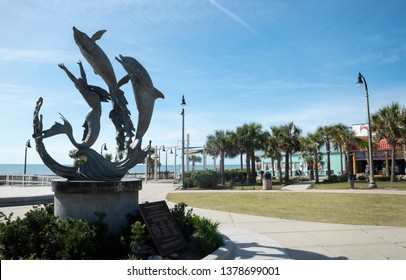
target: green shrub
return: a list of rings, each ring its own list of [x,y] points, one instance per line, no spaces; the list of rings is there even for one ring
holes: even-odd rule
[[[389,176],[374,176],[375,181],[390,181],[391,179],[391,177]]]
[[[184,182],[184,187],[189,188],[195,187],[198,188],[212,188],[216,186],[216,185],[220,183],[220,173],[216,171],[208,170],[206,171],[201,170],[197,171],[187,172],[185,173]]]
[[[246,170],[225,170],[225,180],[229,182],[231,182],[231,184],[235,184],[235,183],[239,184],[243,184],[246,183],[247,179],[247,177]]]
[[[145,224],[139,221],[137,221],[131,225],[131,235],[130,252],[135,253],[138,247],[143,247],[141,246],[149,245],[152,243],[152,239]]]
[[[58,227],[57,221],[55,217],[47,212],[46,207],[41,207],[35,206],[34,209],[27,212],[24,218],[17,217],[15,220],[11,220],[11,214],[8,218],[2,213],[2,221],[0,228],[0,244],[2,244],[2,254],[5,259],[46,259],[49,257],[55,258],[61,248],[58,241],[59,237],[55,231]]]
[[[118,235],[108,235],[108,226],[102,222],[107,214],[101,213],[94,213],[100,219],[94,224],[82,219],[68,218],[64,220],[58,220],[53,214],[52,204],[43,206],[36,206],[25,214],[23,218],[12,219],[12,214],[8,217],[0,212],[0,259],[46,259],[50,260],[67,259],[120,259],[126,256],[132,259],[141,258],[135,254],[138,248],[145,245],[153,247],[152,239],[141,216],[137,213],[128,215],[129,225]],[[212,223],[206,219],[201,219],[192,213],[192,209],[186,210],[187,206],[185,203],[179,203],[170,210],[186,240],[193,236],[199,243],[199,255],[210,253],[223,243],[220,235],[216,236],[218,223]]]
[[[62,249],[58,255],[57,259],[70,259],[75,260],[84,259],[98,259],[96,254],[97,250],[96,233],[97,231],[95,226],[90,224],[87,220],[79,219],[68,218],[59,223],[60,228],[58,232],[61,238],[57,238],[57,241],[62,243]]]
[[[219,223],[210,221],[206,218],[198,216],[194,216],[193,220],[195,228],[196,229],[193,235],[194,238],[196,238],[197,245],[201,254],[206,255],[211,253],[219,247],[223,245],[223,240],[221,235],[218,230]]]
[[[170,210],[179,228],[182,233],[185,240],[188,241],[191,235],[192,235],[195,230],[194,223],[193,225],[193,220],[194,214],[192,213],[194,209],[188,209],[190,210],[186,211],[187,204],[186,204],[182,202],[178,204],[177,204]]]
[[[95,259],[101,257],[97,255],[98,250],[102,245],[97,240],[97,233],[103,231],[98,229],[96,225],[91,224],[84,220],[80,220],[69,218],[60,222],[53,214],[52,206],[34,206],[33,210],[28,211],[23,218],[18,218],[11,221],[11,216],[7,217],[3,214],[1,216],[3,221],[0,224],[0,234],[1,254],[3,258],[8,259]]]

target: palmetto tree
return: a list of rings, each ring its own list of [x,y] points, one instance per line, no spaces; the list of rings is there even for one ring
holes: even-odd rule
[[[284,179],[286,184],[289,180],[289,176],[290,156],[291,154],[300,150],[301,146],[300,137],[301,139],[301,129],[292,122],[288,123],[289,124],[278,126],[271,126],[271,139],[274,146],[274,150],[281,152],[285,152],[285,174]],[[278,167],[280,171],[280,167]]]
[[[392,104],[384,106],[375,113],[371,115],[371,128],[375,133],[375,137],[379,139],[385,139],[391,146],[391,180],[393,183],[396,179],[395,173],[396,146],[397,144],[402,142],[402,138],[404,137],[404,127],[406,115],[406,109],[397,102],[392,102]]]
[[[189,156],[189,161],[193,162],[192,163],[192,171],[196,170],[195,169],[195,163],[197,162],[201,163],[202,161],[202,157],[196,155],[193,155]]]
[[[324,140],[321,134],[316,132],[317,133],[309,133],[306,137],[306,145],[309,150],[313,153],[313,159],[315,168],[314,172],[315,178],[315,183],[319,184],[318,165],[320,159],[319,150],[319,149],[322,145]]]
[[[289,180],[289,177],[290,155],[300,150],[301,146],[300,140],[301,136],[301,129],[295,125],[294,125],[293,121],[289,123],[281,126],[282,132],[281,136],[282,136],[281,142],[283,142],[283,145],[285,153],[285,174],[284,178],[286,184]]]
[[[216,130],[215,132],[207,137],[206,145],[208,154],[214,156],[220,156],[220,168],[221,180],[221,184],[224,184],[224,160],[227,155],[227,153],[230,148],[232,131],[226,130]]]
[[[335,126],[331,125],[327,125],[329,126],[325,126],[319,127],[316,131],[316,133],[320,134],[320,135],[324,140],[323,144],[324,144],[326,148],[327,162],[327,173],[328,181],[332,180],[331,179],[331,162],[330,158],[331,146],[331,142],[336,132]]]
[[[346,165],[346,174],[348,175],[352,174],[353,166],[352,161],[350,157],[351,145],[355,145],[359,147],[367,147],[368,143],[367,141],[357,137],[355,131],[347,127],[343,124],[335,124],[336,130],[336,134],[333,139],[333,147],[340,150],[340,160],[341,158],[341,153],[344,148],[345,150],[347,160]],[[351,180],[350,176],[348,179]]]
[[[271,128],[270,126],[270,131],[268,143],[268,152],[272,154],[277,161],[277,166],[279,174],[278,173],[279,178],[279,182],[282,183],[283,182],[281,166],[282,154],[283,149],[284,151],[283,134],[282,136],[283,131],[281,126],[272,126]]]
[[[247,179],[251,175],[251,182],[256,180],[255,161],[255,151],[264,147],[264,145],[266,138],[262,129],[262,125],[255,123],[245,123],[241,127],[237,127],[236,131],[239,147],[246,152],[247,156],[247,162],[246,166],[247,174]],[[251,163],[251,174],[250,173],[250,161]]]
[[[339,150],[340,156],[340,170],[342,175],[344,173],[343,162],[342,157],[343,159],[343,152],[345,144],[344,141],[343,136],[344,138],[346,134],[347,136],[349,131],[350,131],[349,127],[344,124],[340,123],[332,125],[333,131],[332,140],[331,140],[334,150]],[[348,164],[347,163],[347,167],[348,169]],[[348,170],[346,171],[348,174]]]

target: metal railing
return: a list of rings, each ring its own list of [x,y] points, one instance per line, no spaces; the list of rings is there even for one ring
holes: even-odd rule
[[[0,185],[3,186],[23,186],[21,187],[27,186],[34,187],[39,186],[37,187],[51,186],[51,181],[57,179],[61,179],[61,177],[57,176],[35,175],[3,175],[1,176],[0,177]]]

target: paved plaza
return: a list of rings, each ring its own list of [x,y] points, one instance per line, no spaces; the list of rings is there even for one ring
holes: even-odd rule
[[[347,259],[354,260],[406,260],[406,227],[368,226],[307,222],[263,217],[259,216],[254,216],[203,209],[193,208],[193,212],[199,215],[204,216],[214,221],[220,222],[220,231],[225,235],[226,245],[207,257],[211,259],[284,259],[307,260],[343,260]],[[33,207],[28,205],[18,205],[17,201],[21,201],[25,204],[29,203],[31,198],[34,202],[52,200],[53,193],[50,187],[0,187],[0,211],[6,214],[13,212],[15,216],[20,216]],[[164,200],[168,192],[178,192],[184,190],[176,190],[171,182],[162,180],[157,182],[151,181],[143,182],[143,188],[140,192],[140,203]],[[299,184],[286,187],[279,191],[288,192],[302,191],[315,192],[312,190],[306,190],[307,184]],[[393,194],[405,195],[406,192],[396,191],[387,192]],[[384,193],[386,191],[372,190],[369,192]],[[356,190],[348,190],[347,192],[361,192]],[[173,207],[173,203],[168,202],[169,207]],[[346,192],[339,189],[337,192]]]

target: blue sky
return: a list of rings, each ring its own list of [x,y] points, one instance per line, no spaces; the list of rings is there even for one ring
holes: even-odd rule
[[[86,1],[28,0],[24,1],[0,0],[0,92],[2,112],[0,147],[0,163],[23,163],[25,143],[32,135],[32,115],[37,98],[44,97],[42,111],[45,129],[59,120],[59,112],[72,123],[76,139],[80,140],[83,132],[82,125],[89,107],[57,64],[64,63],[75,75],[79,75],[76,61],[83,60],[89,83],[107,88],[101,78],[95,75],[82,56],[73,39],[72,26],[90,35],[101,29],[108,30],[98,42],[110,59],[119,79],[125,73],[114,57],[120,54],[136,57],[148,71],[156,87],[165,94],[165,99],[157,99],[150,128],[144,137],[144,146],[152,139],[152,146],[176,146],[181,138],[181,97],[186,95],[185,131],[190,134],[191,146],[201,146],[216,129],[233,129],[245,123],[254,122],[262,124],[264,129],[292,121],[303,130],[304,135],[320,126],[341,122],[349,125],[366,122],[365,90],[356,86],[358,71],[363,74],[368,83],[371,113],[395,100],[406,106],[406,36],[405,1],[330,0],[289,1],[285,0],[109,0]],[[51,155],[61,163],[73,163],[67,154],[73,147],[63,134],[45,140],[45,144]],[[104,103],[101,134],[93,148],[98,151],[105,141],[110,152],[114,152],[114,130],[108,117],[111,105]],[[124,87],[133,121],[137,123],[137,111],[131,87]],[[42,163],[34,149],[28,149],[28,163]]]

